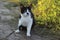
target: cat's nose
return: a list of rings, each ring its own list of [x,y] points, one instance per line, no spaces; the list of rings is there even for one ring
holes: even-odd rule
[[[26,14],[29,15],[29,13]]]

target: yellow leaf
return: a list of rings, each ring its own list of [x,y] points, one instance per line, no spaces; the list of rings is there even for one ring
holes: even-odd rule
[[[52,7],[55,8],[57,7],[53,4]]]

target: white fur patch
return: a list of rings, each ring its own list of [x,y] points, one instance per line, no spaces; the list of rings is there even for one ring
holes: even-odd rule
[[[17,33],[21,31],[17,30],[15,32]]]

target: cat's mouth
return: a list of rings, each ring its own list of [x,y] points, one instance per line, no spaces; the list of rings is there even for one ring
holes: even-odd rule
[[[21,14],[25,17],[30,16],[27,14]]]

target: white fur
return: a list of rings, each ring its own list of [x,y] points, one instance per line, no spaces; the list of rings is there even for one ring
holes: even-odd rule
[[[31,14],[27,8],[27,12],[26,12],[23,14],[21,14],[21,19],[19,19],[18,27],[18,29],[20,25],[26,26],[27,28],[27,36],[31,36],[30,33],[33,21],[32,17],[31,19]],[[15,32],[19,32],[19,29],[15,31]],[[28,13],[29,13],[29,15],[25,14]]]

